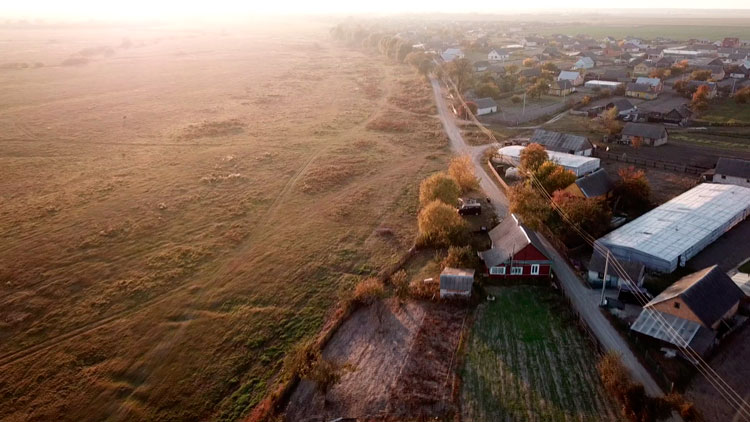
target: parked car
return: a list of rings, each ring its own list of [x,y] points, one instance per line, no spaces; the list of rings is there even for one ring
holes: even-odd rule
[[[475,199],[460,199],[460,205],[459,203],[458,213],[461,215],[481,215],[482,208],[480,202]]]

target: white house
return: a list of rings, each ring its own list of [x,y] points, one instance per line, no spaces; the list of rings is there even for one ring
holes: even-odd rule
[[[464,54],[462,50],[458,48],[449,48],[447,49],[441,53],[441,57],[444,62],[450,62],[456,59],[464,58]]]
[[[595,63],[593,59],[589,57],[582,57],[573,65],[572,70],[586,69],[590,69],[594,67]]]
[[[750,161],[746,160],[732,158],[720,157],[715,168],[715,173],[713,177],[713,182],[723,184],[731,184],[750,188]]]
[[[579,72],[575,71],[561,71],[557,78],[558,81],[566,81],[570,82],[574,86],[581,86],[584,82],[584,78]]]
[[[498,106],[494,99],[488,97],[486,98],[482,98],[474,100],[477,106],[477,115],[480,116],[489,114],[494,113],[498,111]]]
[[[488,54],[488,60],[491,61],[502,61],[507,60],[510,58],[510,54],[507,50],[501,49],[492,49]]]

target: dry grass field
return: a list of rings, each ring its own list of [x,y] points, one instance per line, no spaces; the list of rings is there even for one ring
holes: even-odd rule
[[[382,57],[340,47],[329,40],[325,24],[295,22],[268,28],[256,22],[244,29],[186,30],[159,28],[0,29],[0,62],[36,64],[0,68],[0,245],[0,421],[233,420],[240,418],[262,398],[278,373],[284,353],[301,338],[318,332],[337,297],[338,289],[393,262],[410,247],[415,235],[418,180],[447,164],[448,144],[433,113],[429,87],[406,66],[388,65]]]

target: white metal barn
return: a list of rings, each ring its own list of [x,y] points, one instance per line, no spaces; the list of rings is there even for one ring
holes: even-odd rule
[[[597,170],[600,166],[600,159],[597,158],[551,151],[548,150],[547,153],[551,161],[553,161],[567,169],[573,171],[578,178]],[[516,166],[520,165],[520,155],[525,147],[517,145],[503,147],[498,149],[498,154],[503,161],[509,164]]]
[[[750,215],[750,188],[732,185],[703,183],[669,201],[625,225],[598,239],[597,243],[606,247],[618,258],[642,263],[648,269],[666,273],[670,273],[691,258]]]

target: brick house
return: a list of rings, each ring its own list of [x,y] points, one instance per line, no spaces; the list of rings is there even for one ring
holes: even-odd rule
[[[489,235],[492,241],[492,245],[490,249],[479,253],[479,257],[483,260],[490,278],[538,278],[551,276],[551,260],[545,255],[544,250],[536,233],[520,223],[516,216],[512,215],[490,231]]]

